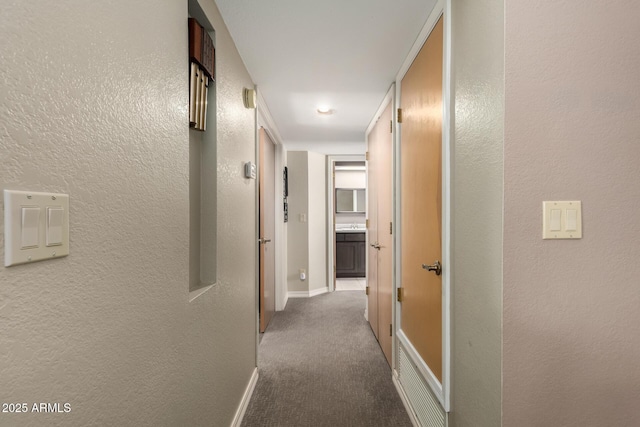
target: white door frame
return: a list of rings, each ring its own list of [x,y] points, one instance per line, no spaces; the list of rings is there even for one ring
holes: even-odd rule
[[[334,211],[334,203],[333,199],[334,187],[334,180],[333,171],[336,162],[347,161],[365,161],[365,155],[328,155],[326,164],[327,184],[327,243],[327,276],[329,292],[333,292],[335,288],[334,257],[334,238],[335,234]]]
[[[451,0],[439,0],[433,10],[396,77],[396,102],[399,107],[401,100],[401,82],[440,17],[443,16],[443,89],[442,152],[442,262],[443,266],[442,281],[443,296],[442,301],[443,322],[442,329],[443,343],[442,356],[443,366],[442,383],[438,380],[415,350],[401,330],[401,304],[396,301],[395,306],[396,341],[402,341],[403,347],[407,349],[407,354],[414,362],[446,412],[450,412],[451,370],[451,285],[452,281],[451,232],[451,171],[453,102],[452,95],[451,60]],[[400,168],[400,135],[397,114],[393,114],[396,127],[394,156],[395,204],[394,221],[397,225],[397,233],[395,233],[395,283],[401,283],[401,225],[400,199],[401,195]],[[395,346],[399,344],[394,341],[394,357],[395,355]]]

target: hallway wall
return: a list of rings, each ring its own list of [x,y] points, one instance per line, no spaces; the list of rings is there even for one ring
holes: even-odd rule
[[[125,1],[94,2],[29,0],[4,4],[0,18],[0,188],[70,193],[70,255],[62,259],[0,269],[0,402],[69,402],[71,413],[0,414],[1,425],[118,425],[195,426],[230,425],[256,364],[255,181],[242,178],[242,161],[255,160],[255,112],[242,107],[242,88],[254,86],[212,0],[202,0],[202,6],[216,30],[218,109],[218,285],[189,303],[189,180],[187,2]]]
[[[308,197],[309,203],[309,291],[318,291],[326,289],[328,285],[327,278],[327,195],[326,168],[326,156],[318,153],[308,152],[309,159],[308,163],[309,171]]]
[[[299,269],[308,270],[309,250],[309,231],[306,223],[301,222],[300,217],[301,213],[308,216],[308,159],[307,152],[301,151],[287,151],[287,158],[289,189],[289,218],[287,230],[287,291],[292,292],[308,291],[308,282],[301,281],[299,277]]]
[[[506,72],[504,296],[504,388],[503,392],[504,426],[640,426],[640,365],[637,358],[640,353],[640,244],[640,176],[638,162],[640,155],[640,55],[638,51],[640,3],[633,0],[616,0],[609,2],[575,2],[543,0],[538,2],[510,1],[506,8]],[[579,240],[541,240],[541,205],[543,200],[582,200],[583,238]]]
[[[503,0],[460,0],[452,4],[453,76],[455,84],[455,116],[452,164],[452,256],[453,260],[452,295],[452,411],[450,415],[450,427],[493,427],[501,425],[501,362],[502,264],[503,152],[504,128],[504,69]]]
[[[289,296],[312,296],[327,289],[326,203],[326,156],[316,153],[304,151],[287,151],[287,161],[289,176],[289,219],[287,233],[287,279]],[[306,269],[306,281],[300,281],[300,269]]]

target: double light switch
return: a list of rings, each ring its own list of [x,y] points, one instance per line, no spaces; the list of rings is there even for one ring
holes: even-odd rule
[[[545,201],[543,204],[543,239],[582,239],[581,201]]]
[[[68,221],[69,203],[68,195],[64,194],[31,192],[4,190],[5,250],[5,266],[9,266],[65,256],[69,254],[69,225]]]

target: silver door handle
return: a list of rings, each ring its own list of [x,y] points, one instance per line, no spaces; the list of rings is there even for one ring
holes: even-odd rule
[[[442,273],[442,266],[438,259],[437,259],[433,265],[422,264],[422,268],[428,271],[433,271],[439,277]]]
[[[370,244],[370,246],[378,250],[380,250],[381,247],[377,241],[376,243]]]
[[[258,240],[259,244],[265,244],[271,242],[271,239],[267,239],[261,238]]]

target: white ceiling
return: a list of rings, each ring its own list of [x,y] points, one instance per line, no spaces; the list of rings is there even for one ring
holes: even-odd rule
[[[215,0],[247,68],[266,103],[284,144],[290,150],[302,149],[332,154],[363,153],[366,129],[383,99],[433,7],[436,0]],[[316,110],[320,104],[327,104],[335,111],[331,116],[320,116]]]

